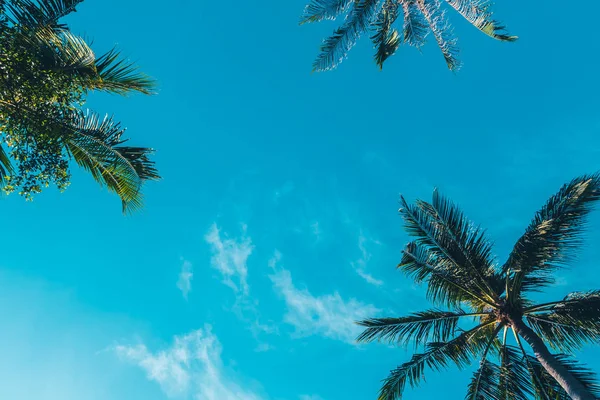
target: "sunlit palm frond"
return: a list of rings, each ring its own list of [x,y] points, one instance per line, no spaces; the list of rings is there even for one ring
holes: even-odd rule
[[[549,274],[557,268],[561,267],[570,261],[581,242],[581,233],[584,226],[585,218],[590,211],[594,202],[600,199],[600,176],[596,174],[582,176],[565,185],[537,212],[525,233],[516,243],[507,261],[503,267],[503,273],[510,274],[509,301],[519,301],[522,290],[533,285],[527,284],[527,280],[543,278],[547,282],[551,282],[552,278]]]
[[[377,318],[367,319],[357,323],[366,328],[357,339],[358,342],[366,342],[379,341],[404,345],[413,340],[415,346],[423,345],[430,341],[439,342],[445,341],[456,335],[458,324],[460,318],[482,316],[485,314],[479,313],[467,313],[461,310],[457,312],[444,311],[440,310],[427,310],[404,317],[394,318]]]
[[[456,308],[460,306],[462,302],[468,302],[474,309],[479,310],[493,305],[481,290],[467,274],[447,263],[447,260],[438,257],[424,245],[412,241],[405,248],[398,268],[417,283],[427,282],[427,298],[434,303]]]
[[[367,30],[377,10],[377,6],[381,0],[355,0],[344,24],[339,28],[335,30],[332,36],[324,40],[321,46],[319,55],[313,64],[313,71],[325,71],[333,68],[345,58],[349,50],[353,47],[360,35]]]
[[[147,157],[154,150],[146,148],[123,146],[126,140],[122,139],[123,128],[111,118],[107,117],[101,119],[98,115],[91,113],[76,113],[72,118],[70,131],[65,133],[63,140],[66,147],[77,163],[92,174],[97,181],[120,196],[123,206],[123,211],[132,211],[142,206],[141,186],[146,180],[157,180],[159,177],[152,161]]]
[[[450,341],[429,343],[424,353],[413,355],[412,359],[393,370],[385,380],[379,394],[379,400],[400,400],[407,383],[412,387],[416,387],[424,378],[425,367],[439,371],[452,363],[462,368],[468,365],[474,357],[484,350],[495,330],[493,326],[494,322],[482,324],[464,332]]]
[[[331,20],[336,18],[340,14],[344,12],[353,0],[311,0],[309,4],[305,7],[304,12],[300,20],[300,24],[316,22],[324,20]]]
[[[537,358],[530,355],[526,355],[526,360],[532,367],[541,382],[536,389],[536,393],[538,393],[538,398],[542,399],[561,400],[569,400],[570,398],[563,388],[558,383],[543,367]],[[593,395],[597,398],[600,398],[600,387],[596,374],[589,369],[583,366],[575,360],[571,359],[568,355],[562,354],[555,354],[554,356],[557,360],[559,364],[563,367],[572,375]]]
[[[483,33],[495,39],[503,41],[514,41],[519,38],[508,34],[505,26],[492,18],[492,14],[489,10],[489,4],[487,4],[486,0],[445,0],[450,5],[469,22]]]
[[[2,145],[0,145],[0,184],[4,184],[6,181],[6,177],[11,175],[13,173],[13,169],[12,164],[8,155]]]
[[[458,58],[459,50],[457,46],[457,40],[454,36],[445,15],[445,11],[441,9],[439,0],[415,0],[415,4],[422,14],[429,27],[430,28],[450,70],[455,71],[460,68],[460,62]]]
[[[420,47],[425,43],[426,38],[429,33],[429,29],[428,25],[416,4],[416,0],[406,0],[401,2],[404,16],[403,27],[403,38],[404,42],[411,46]]]
[[[500,374],[500,367],[489,360],[483,360],[480,364],[479,368],[475,371],[474,375],[468,387],[467,393],[464,400],[499,400],[499,394],[498,385]]]
[[[377,18],[373,24],[374,34],[371,38],[376,48],[375,60],[380,69],[383,67],[383,63],[392,55],[396,52],[402,40],[400,35],[397,30],[392,27],[399,14],[399,6],[397,0],[386,0]]]
[[[77,5],[84,0],[11,0],[7,6],[10,15],[9,17],[14,24],[29,28],[38,28],[43,26],[56,27],[61,27],[58,23],[59,19],[75,11]]]
[[[145,94],[152,94],[155,88],[155,81],[139,71],[137,66],[133,63],[121,58],[121,53],[114,49],[95,59],[95,64],[97,72],[97,79],[89,83],[91,88],[97,90],[101,90],[119,94],[126,94],[132,91],[136,91]]]
[[[501,399],[528,400],[529,396],[533,394],[533,388],[530,379],[529,372],[526,365],[523,361],[518,348],[504,344],[500,350],[500,368],[499,391]]]
[[[27,35],[23,38],[34,48],[35,48],[44,67],[48,69],[60,70],[80,77],[94,75],[95,73],[95,54],[88,44],[85,39],[74,34],[67,30],[57,31],[47,27],[42,27],[35,30],[33,35]]]
[[[488,302],[496,302],[499,296],[488,283],[487,276],[493,276],[493,271],[490,247],[481,230],[474,227],[455,206],[434,192],[433,205],[419,200],[415,206],[408,204],[402,196],[400,213],[403,217],[408,234],[416,238],[416,243],[427,247],[428,252],[440,262],[451,273],[469,282],[469,287],[477,288],[479,294],[486,298]]]

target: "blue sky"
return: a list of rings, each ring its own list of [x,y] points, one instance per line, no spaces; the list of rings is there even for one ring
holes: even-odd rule
[[[422,290],[394,270],[406,237],[397,214],[398,196],[428,199],[435,186],[459,203],[471,219],[487,227],[502,261],[537,209],[563,183],[580,174],[598,171],[600,140],[597,17],[600,5],[591,3],[576,17],[566,17],[564,2],[547,1],[544,7],[508,0],[497,3],[496,14],[521,39],[515,44],[495,43],[452,14],[465,65],[458,74],[449,73],[433,42],[422,51],[402,47],[379,72],[372,61],[370,43],[364,38],[336,72],[309,74],[320,40],[334,29],[335,23],[298,27],[304,0],[224,3],[184,0],[163,3],[143,1],[86,0],[69,20],[74,31],[92,37],[99,52],[117,44],[160,83],[159,96],[122,98],[95,94],[87,104],[98,111],[112,113],[127,126],[133,143],[157,148],[156,159],[164,180],[147,185],[145,210],[124,218],[118,199],[98,187],[87,174],[74,170],[72,185],[63,195],[49,189],[30,203],[14,195],[2,198],[5,252],[0,263],[0,313],[4,321],[0,336],[0,397],[26,399],[147,399],[332,400],[373,398],[388,371],[411,356],[409,351],[376,344],[356,347],[353,320],[368,316],[402,314],[428,307]],[[553,295],[600,287],[596,271],[599,255],[600,213],[593,213],[585,246],[573,270],[561,271],[559,283],[548,292]],[[428,374],[427,384],[406,394],[406,399],[433,398],[443,388],[446,398],[463,398],[469,375],[453,370]],[[600,349],[589,348],[577,356],[600,372]]]

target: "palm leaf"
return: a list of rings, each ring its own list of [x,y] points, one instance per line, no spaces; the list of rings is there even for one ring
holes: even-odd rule
[[[78,76],[87,76],[95,74],[95,54],[84,39],[66,30],[57,31],[46,27],[42,27],[35,30],[34,35],[27,35],[24,39],[35,48],[44,67],[48,69],[53,69],[71,73]]]
[[[4,184],[6,181],[6,177],[10,176],[13,172],[12,164],[3,146],[0,144],[0,184]]]
[[[375,340],[403,345],[412,340],[416,346],[424,344],[429,341],[441,342],[449,339],[455,335],[458,325],[459,319],[465,317],[474,317],[488,314],[474,313],[467,313],[461,310],[457,312],[444,311],[438,310],[427,310],[410,315],[406,317],[394,318],[379,318],[367,319],[357,323],[366,328],[363,332],[357,339],[358,342],[371,342]]]
[[[464,282],[469,282],[469,288],[475,289],[478,295],[485,298],[492,303],[496,302],[499,296],[487,282],[486,275],[492,276],[493,270],[491,266],[490,248],[482,233],[478,229],[474,229],[472,225],[455,206],[447,202],[435,192],[433,200],[435,204],[418,201],[416,206],[410,206],[402,196],[400,212],[405,222],[405,228],[409,235],[416,237],[416,243],[426,246],[428,250],[446,270],[450,271]]]
[[[492,18],[492,14],[488,11],[490,6],[483,0],[445,0],[451,6],[468,21],[479,30],[492,38],[503,41],[514,41],[518,39],[518,37],[509,35],[506,30],[506,27]]]
[[[504,274],[510,274],[509,301],[517,301],[521,296],[521,291],[533,286],[528,280],[542,279],[535,284],[547,284],[553,281],[549,274],[557,268],[564,266],[573,258],[574,252],[581,243],[581,234],[585,219],[595,201],[600,200],[600,176],[596,174],[582,176],[565,185],[537,212],[525,233],[517,242],[503,268]]]
[[[447,264],[445,259],[438,257],[425,246],[412,241],[406,246],[398,268],[410,277],[417,283],[427,282],[427,298],[435,304],[441,304],[451,307],[459,307],[462,302],[467,302],[475,309],[480,310],[487,306],[493,305],[480,291],[479,287],[473,285],[473,280],[469,278],[468,274],[463,274],[451,264]]]
[[[373,29],[375,30],[375,34],[371,37],[376,49],[375,60],[380,69],[382,68],[383,64],[389,57],[395,53],[401,43],[401,39],[397,30],[392,28],[392,26],[398,17],[399,12],[399,8],[397,0],[386,0],[377,18],[373,24]]]
[[[63,140],[67,149],[78,164],[88,171],[100,183],[119,195],[122,201],[123,211],[132,211],[142,206],[141,185],[148,180],[158,180],[159,176],[153,162],[149,160],[148,155],[152,153],[152,149],[136,147],[122,146],[127,141],[122,138],[123,128],[111,118],[107,117],[100,119],[97,114],[89,113],[77,113],[72,116],[71,129],[64,136]]]
[[[429,28],[420,11],[416,4],[416,0],[406,0],[401,2],[403,9],[404,18],[403,27],[403,36],[404,42],[412,46],[421,47],[424,43],[429,32]]]
[[[379,400],[398,400],[402,398],[402,394],[407,383],[412,387],[416,387],[424,378],[425,367],[436,370],[440,370],[453,363],[460,368],[466,367],[474,357],[482,351],[489,341],[495,330],[492,326],[495,322],[488,323],[479,325],[447,342],[439,342],[429,343],[424,353],[413,355],[411,360],[401,365],[391,372],[389,376],[385,379],[379,395]]]
[[[500,374],[500,368],[492,362],[488,360],[483,360],[474,375],[468,387],[467,395],[465,396],[465,400],[496,400],[500,398],[499,396],[498,385]]]
[[[77,5],[84,0],[12,0],[7,6],[11,20],[14,24],[29,28],[39,28],[45,26],[64,28],[64,26],[58,24],[59,19],[75,11]]]
[[[529,396],[533,394],[533,389],[530,380],[529,372],[526,366],[522,361],[519,348],[504,344],[500,350],[500,358],[501,362],[500,367],[499,387],[500,399],[521,400],[528,400]]]
[[[441,10],[439,0],[415,0],[415,4],[422,14],[425,20],[429,26],[443,55],[449,69],[456,72],[460,67],[460,62],[458,56],[459,51],[457,45],[457,41],[453,34],[445,16],[445,12]]]
[[[97,72],[97,79],[89,83],[91,89],[107,91],[118,94],[127,94],[128,92],[135,91],[145,94],[152,94],[155,87],[155,83],[151,78],[140,72],[134,63],[122,59],[119,51],[113,49],[96,59],[95,64]]]
[[[349,5],[353,0],[311,0],[309,4],[305,7],[304,12],[301,18],[300,24],[316,22],[329,19],[331,20],[336,18],[340,14],[346,10]]]
[[[354,0],[352,8],[348,15],[346,22],[339,28],[335,30],[332,36],[324,40],[321,46],[319,55],[313,64],[313,71],[323,71],[331,69],[338,65],[347,55],[348,51],[352,48],[361,34],[367,30],[375,14],[377,7],[381,0]]]

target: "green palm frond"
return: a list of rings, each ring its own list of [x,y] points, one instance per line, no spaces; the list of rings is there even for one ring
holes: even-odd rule
[[[526,365],[523,361],[518,348],[504,344],[500,350],[500,367],[499,390],[501,399],[522,400],[528,400],[529,396],[533,394],[533,388],[530,379],[530,375]]]
[[[375,32],[372,37],[372,40],[376,49],[375,60],[378,66],[382,69],[384,63],[390,56],[394,54],[400,45],[401,41],[401,37],[397,30],[392,28],[392,26],[398,17],[399,13],[399,6],[397,0],[386,0],[376,20],[374,21],[373,26]]]
[[[459,51],[457,45],[457,40],[453,35],[452,30],[445,16],[445,12],[440,9],[440,0],[415,0],[416,6],[420,10],[432,33],[443,55],[447,65],[451,71],[457,71],[460,67],[460,62],[458,58]]]
[[[525,288],[529,288],[534,285],[526,283],[530,279],[541,279],[544,283],[552,282],[552,278],[549,274],[557,268],[562,267],[572,259],[573,253],[581,243],[580,237],[585,218],[590,211],[594,202],[600,199],[600,176],[596,174],[582,176],[563,186],[537,213],[524,234],[516,243],[507,261],[503,267],[503,272],[510,275],[510,281],[508,297],[510,302],[518,301],[520,294]]]
[[[545,370],[537,358],[530,355],[526,355],[527,362],[531,365],[535,372],[536,376],[540,377],[541,384],[536,389],[538,394],[538,398],[542,399],[561,400],[569,400],[570,397],[551,375]],[[572,375],[595,397],[600,398],[600,387],[596,374],[589,369],[583,366],[575,360],[571,359],[568,355],[562,354],[555,354],[554,356],[557,360],[559,364],[563,367]]]
[[[68,72],[78,76],[87,76],[95,74],[95,54],[86,41],[86,40],[66,30],[57,31],[43,26],[42,28],[36,29],[33,35],[29,35],[24,39],[36,49],[45,68]]]
[[[346,20],[344,24],[339,28],[335,30],[332,36],[324,40],[320,48],[320,53],[313,65],[313,71],[325,71],[333,68],[345,58],[349,50],[353,47],[361,33],[365,32],[368,28],[377,10],[377,6],[380,0],[355,0]]]
[[[0,145],[0,184],[4,184],[7,176],[9,176],[13,173],[13,169],[12,164],[8,155],[2,145]]]
[[[122,138],[123,128],[111,118],[107,117],[101,119],[97,114],[89,113],[78,113],[72,116],[71,130],[62,137],[66,147],[77,163],[93,175],[95,180],[104,185],[110,190],[118,194],[122,201],[123,211],[132,211],[141,207],[143,201],[141,190],[143,183],[148,180],[158,180],[159,176],[153,162],[147,156],[154,151],[148,148],[122,146],[127,141]]]
[[[416,0],[407,0],[402,2],[404,18],[403,25],[403,36],[404,42],[411,46],[420,47],[424,44],[429,31],[427,23],[424,19],[423,16],[416,5]]]
[[[300,24],[316,22],[326,20],[333,20],[340,14],[346,10],[349,5],[353,0],[311,0],[309,4],[305,7],[304,12],[300,20]]]
[[[498,391],[500,372],[500,367],[489,360],[483,360],[480,364],[479,368],[475,371],[474,375],[469,385],[465,400],[496,400],[500,399],[499,390]]]
[[[424,372],[426,367],[437,370],[447,367],[451,362],[461,368],[466,367],[477,354],[484,350],[495,330],[493,326],[494,322],[478,325],[478,326],[462,333],[458,337],[446,342],[437,342],[429,343],[424,353],[413,355],[411,360],[401,365],[390,373],[383,383],[379,396],[379,400],[398,400],[402,398],[402,394],[407,383],[412,387],[416,387],[424,378]]]
[[[422,345],[430,341],[441,342],[445,341],[456,335],[459,319],[465,317],[474,317],[488,315],[483,313],[467,313],[461,310],[457,312],[444,311],[438,310],[427,310],[404,317],[396,318],[379,318],[367,319],[357,323],[366,328],[357,339],[358,342],[371,342],[376,340],[391,343],[397,343],[400,345],[405,345],[410,341],[414,341],[415,346]]]
[[[475,309],[481,309],[494,304],[487,299],[478,286],[474,285],[473,280],[459,269],[453,268],[453,264],[447,265],[446,260],[432,253],[426,246],[411,241],[405,248],[398,268],[418,284],[427,282],[427,298],[435,304],[445,305],[449,307],[459,307],[462,302],[467,302]]]
[[[14,24],[29,28],[39,28],[44,26],[55,27],[64,27],[57,24],[59,19],[75,11],[77,5],[84,0],[13,0],[7,5],[11,20]]]
[[[482,231],[473,226],[456,207],[435,192],[432,204],[417,200],[416,206],[409,205],[402,196],[400,213],[403,217],[408,234],[416,238],[416,243],[426,247],[430,257],[436,257],[437,261],[455,276],[460,277],[462,282],[470,282],[468,287],[476,289],[479,296],[485,298],[488,302],[495,303],[499,296],[488,282],[487,276],[493,277],[493,261],[490,255],[490,246],[484,236]]]
[[[505,26],[492,18],[492,14],[489,10],[489,4],[484,0],[445,0],[451,6],[468,21],[475,27],[487,35],[495,39],[503,41],[514,41],[518,39],[518,37],[509,35]]]
[[[580,348],[585,344],[600,341],[600,290],[591,292],[580,292],[572,293],[565,297],[563,301],[549,304],[530,307],[524,311],[526,319],[533,329],[542,337],[547,340],[550,346],[557,350],[569,352]]]
[[[139,72],[138,67],[133,63],[121,58],[121,53],[114,49],[96,59],[95,64],[98,76],[97,80],[90,83],[93,89],[106,91],[118,94],[126,94],[132,91],[136,91],[145,94],[152,94],[155,88],[155,82],[145,74]]]

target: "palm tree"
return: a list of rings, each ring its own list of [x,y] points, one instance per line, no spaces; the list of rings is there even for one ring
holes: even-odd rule
[[[313,64],[313,71],[322,71],[335,68],[346,56],[361,34],[372,31],[371,38],[376,49],[375,60],[380,69],[389,57],[394,54],[402,43],[419,48],[424,45],[427,35],[431,32],[441,51],[450,70],[457,70],[460,66],[457,43],[446,17],[442,3],[446,3],[480,31],[493,38],[502,41],[515,41],[518,37],[509,35],[502,24],[493,19],[487,0],[311,0],[306,7],[300,22],[302,24],[337,18],[341,15],[346,15],[345,21],[330,37],[323,41],[319,55]],[[402,14],[401,33],[394,27],[396,21]]]
[[[497,264],[492,254],[492,247],[481,228],[468,221],[458,207],[435,191],[432,202],[418,201],[411,206],[401,197],[401,212],[407,232],[414,238],[405,248],[398,268],[419,283],[426,282],[428,298],[439,307],[398,318],[373,318],[358,323],[366,328],[358,338],[360,342],[382,341],[404,345],[412,341],[424,350],[393,370],[385,380],[380,391],[380,400],[399,400],[407,383],[414,388],[423,379],[425,368],[439,370],[453,364],[462,369],[479,357],[479,365],[468,388],[466,399],[567,399],[595,399],[600,393],[594,374],[566,355],[588,343],[600,341],[600,290],[571,293],[559,300],[536,304],[528,298],[532,292],[540,291],[554,282],[553,272],[572,261],[581,242],[582,228],[594,202],[600,199],[600,174],[578,177],[565,185],[538,211],[502,266]],[[560,353],[552,354],[547,346]]]
[[[121,95],[133,92],[148,94],[153,93],[154,81],[138,71],[136,66],[122,58],[115,48],[98,56],[83,38],[72,33],[59,19],[73,12],[81,0],[0,0],[0,183],[7,194],[17,190],[28,199],[53,182],[62,191],[68,186],[70,178],[68,159],[74,159],[77,164],[89,171],[93,178],[120,197],[124,211],[134,210],[142,206],[141,186],[145,181],[159,179],[158,173],[149,157],[153,149],[125,145],[124,128],[110,116],[102,117],[93,112],[81,109],[87,94],[93,91],[101,91]]]

